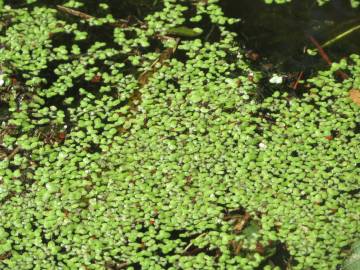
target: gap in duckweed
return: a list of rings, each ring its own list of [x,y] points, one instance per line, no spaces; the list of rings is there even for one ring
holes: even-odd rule
[[[306,54],[306,48],[314,48],[308,37],[310,35],[314,36],[321,44],[354,26],[360,24],[360,11],[351,7],[347,1],[339,0],[332,1],[326,5],[319,7],[316,2],[311,0],[293,1],[284,5],[266,4],[262,1],[244,0],[241,1],[233,0],[220,1],[224,11],[227,16],[234,17],[242,20],[230,28],[238,34],[238,38],[241,44],[245,43],[246,49],[251,50],[258,54],[258,59],[261,64],[271,64],[261,67],[265,71],[268,69],[273,72],[283,72],[283,73],[304,71],[309,73],[313,73],[320,68],[326,68],[327,66],[319,56],[313,57]],[[334,44],[330,47],[325,49],[333,61],[337,61],[353,53],[357,53],[360,49],[360,31],[354,31],[352,34]]]
[[[299,80],[311,77],[317,71],[328,67],[320,55],[312,56],[307,53],[307,49],[315,48],[308,37],[312,36],[321,44],[331,39],[355,26],[360,25],[360,10],[351,8],[347,1],[335,0],[324,6],[318,6],[316,2],[311,0],[293,1],[284,5],[266,4],[262,1],[244,0],[240,1],[234,0],[225,0],[220,3],[226,15],[232,17],[241,19],[239,23],[231,26],[231,30],[237,33],[239,42],[248,51],[247,56],[254,68],[262,70],[265,76],[261,79],[259,93],[262,98],[270,96],[279,89],[278,85],[269,82],[274,74],[282,81],[283,90],[288,91],[292,96],[299,97],[309,89],[305,87],[294,86]],[[360,52],[360,29],[335,43],[325,49],[332,61],[337,62],[353,53]]]

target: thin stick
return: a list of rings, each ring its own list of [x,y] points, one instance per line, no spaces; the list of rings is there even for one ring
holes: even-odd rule
[[[193,244],[191,241],[185,248],[184,247],[183,253],[187,252],[188,250]],[[194,239],[196,239],[204,236],[208,233],[205,233],[201,234]]]
[[[313,36],[310,35],[308,36],[311,42],[315,45],[321,56],[328,65],[332,65],[332,62],[326,53],[321,46]]]
[[[167,60],[171,58],[174,53],[176,52],[180,39],[178,38],[174,40],[176,41],[176,43],[174,47],[165,49],[155,61],[151,64],[150,69],[151,70],[147,70],[140,74],[138,81],[139,82],[141,86],[143,86],[147,84],[150,77],[160,68],[155,65],[160,62],[160,66]]]
[[[205,40],[205,41],[209,41],[208,40],[214,31],[215,30],[215,26],[216,25],[212,24],[211,28],[208,34],[206,35]]]
[[[321,46],[313,36],[309,35],[308,36],[308,37],[313,44],[315,45],[321,56],[328,65],[331,66],[332,64],[332,62],[329,57]],[[344,80],[349,78],[349,76],[347,74],[340,70],[339,69],[336,73]]]
[[[293,90],[296,90],[299,84],[299,82],[302,78],[304,73],[305,72],[301,71],[298,76],[296,81],[293,87]]]
[[[75,10],[61,5],[57,5],[58,10],[59,10],[70,15],[72,15],[80,18],[86,20],[94,19],[97,18],[86,13]],[[128,23],[128,21],[120,19],[115,22],[116,23],[111,23],[109,24],[115,27],[121,27],[125,26],[123,25]]]
[[[360,29],[360,25],[356,25],[358,26],[355,26],[348,30],[340,34],[328,41],[321,45],[322,48],[324,48],[331,45],[336,42],[350,34],[355,31]]]
[[[8,160],[10,160],[21,150],[20,146],[17,146],[7,157]]]
[[[61,5],[57,5],[57,8],[61,11],[68,14],[79,17],[86,20],[96,18],[90,15],[73,9],[69,8],[66,7]]]

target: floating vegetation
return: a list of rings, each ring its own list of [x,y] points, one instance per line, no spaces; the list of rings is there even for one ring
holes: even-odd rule
[[[216,0],[198,1],[172,0],[141,2],[148,15],[141,11],[142,16],[116,16],[117,1],[104,1],[98,5],[105,13],[92,12],[97,5],[82,1],[55,2],[19,0],[1,9],[0,32],[0,103],[5,112],[0,111],[0,269],[306,269],[336,269],[346,260],[348,268],[355,263],[356,245],[350,256],[349,247],[359,238],[360,112],[359,100],[360,84],[360,56],[354,53],[299,83],[303,94],[296,96],[283,89],[282,77],[275,72],[271,79],[251,66],[245,50],[229,27],[238,23],[237,19],[226,17]],[[259,95],[261,78],[273,80],[274,91],[267,97]]]

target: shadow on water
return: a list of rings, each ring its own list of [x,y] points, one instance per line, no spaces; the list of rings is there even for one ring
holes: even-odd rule
[[[309,40],[308,35],[314,36],[321,44],[356,25],[360,25],[360,8],[352,9],[348,1],[338,0],[334,0],[326,5],[319,7],[314,0],[310,0],[292,1],[291,3],[280,5],[273,4],[269,6],[260,0],[223,0],[221,4],[226,15],[230,17],[240,18],[241,22],[232,27],[232,30],[238,34],[239,41],[260,55],[261,59],[273,64],[277,71],[283,72],[306,71],[310,72],[327,66],[319,56],[311,57],[304,53],[305,49],[314,47]],[[360,29],[336,43],[330,47],[326,48],[326,51],[332,60],[336,61],[353,53],[360,53]]]

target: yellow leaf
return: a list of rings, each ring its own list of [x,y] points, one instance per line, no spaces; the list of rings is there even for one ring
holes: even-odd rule
[[[353,89],[349,91],[349,95],[353,102],[354,102],[358,105],[360,106],[360,90],[358,89]]]

